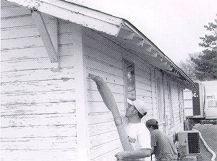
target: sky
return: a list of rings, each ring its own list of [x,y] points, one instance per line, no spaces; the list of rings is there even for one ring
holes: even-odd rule
[[[198,38],[204,36],[207,32],[203,25],[208,25],[208,22],[213,22],[216,17],[217,11],[217,0],[133,0],[69,0],[67,1],[75,2],[88,7],[119,17],[127,19],[129,21],[138,29],[145,35],[156,45],[172,60],[177,64],[180,60],[184,61],[188,57],[189,53],[196,53],[202,51],[202,48],[197,44],[202,41]]]

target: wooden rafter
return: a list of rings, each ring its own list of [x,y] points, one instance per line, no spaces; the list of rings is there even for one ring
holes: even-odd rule
[[[42,16],[40,12],[36,11],[32,11],[32,17],[37,27],[43,42],[46,49],[51,62],[52,63],[57,62],[59,61],[58,52],[58,41],[57,36],[58,38],[57,25],[57,20],[53,22],[53,24],[49,31],[48,30]],[[50,34],[49,32],[50,30]]]

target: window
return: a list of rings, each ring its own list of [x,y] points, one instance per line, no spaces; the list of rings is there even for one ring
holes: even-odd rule
[[[129,62],[128,60],[124,60],[123,63],[124,61],[124,71],[125,69],[124,75],[125,79],[126,89],[127,98],[134,100],[136,99],[136,94],[135,79],[135,67],[134,63]]]

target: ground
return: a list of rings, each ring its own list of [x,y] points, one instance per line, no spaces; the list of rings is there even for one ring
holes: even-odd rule
[[[196,129],[200,131],[203,137],[212,150],[217,154],[217,125],[213,125],[209,124],[201,125],[197,124],[193,127]],[[202,142],[201,143],[200,149],[201,147],[201,152],[202,158],[199,160],[204,161],[208,161],[212,158],[211,154],[207,151]]]

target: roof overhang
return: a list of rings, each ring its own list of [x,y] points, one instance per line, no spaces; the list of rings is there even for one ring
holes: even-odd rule
[[[134,26],[129,22],[127,20],[104,13],[96,10],[62,0],[6,0],[8,1],[16,3],[20,5],[28,8],[32,10],[37,11],[65,20],[72,22],[97,31],[102,32],[114,37],[116,39],[112,39],[122,46],[126,48],[130,48],[130,50],[135,51],[144,55],[152,65],[160,69],[181,79],[185,83],[187,88],[195,88],[195,85],[193,81],[177,66],[152,42],[142,33]]]

